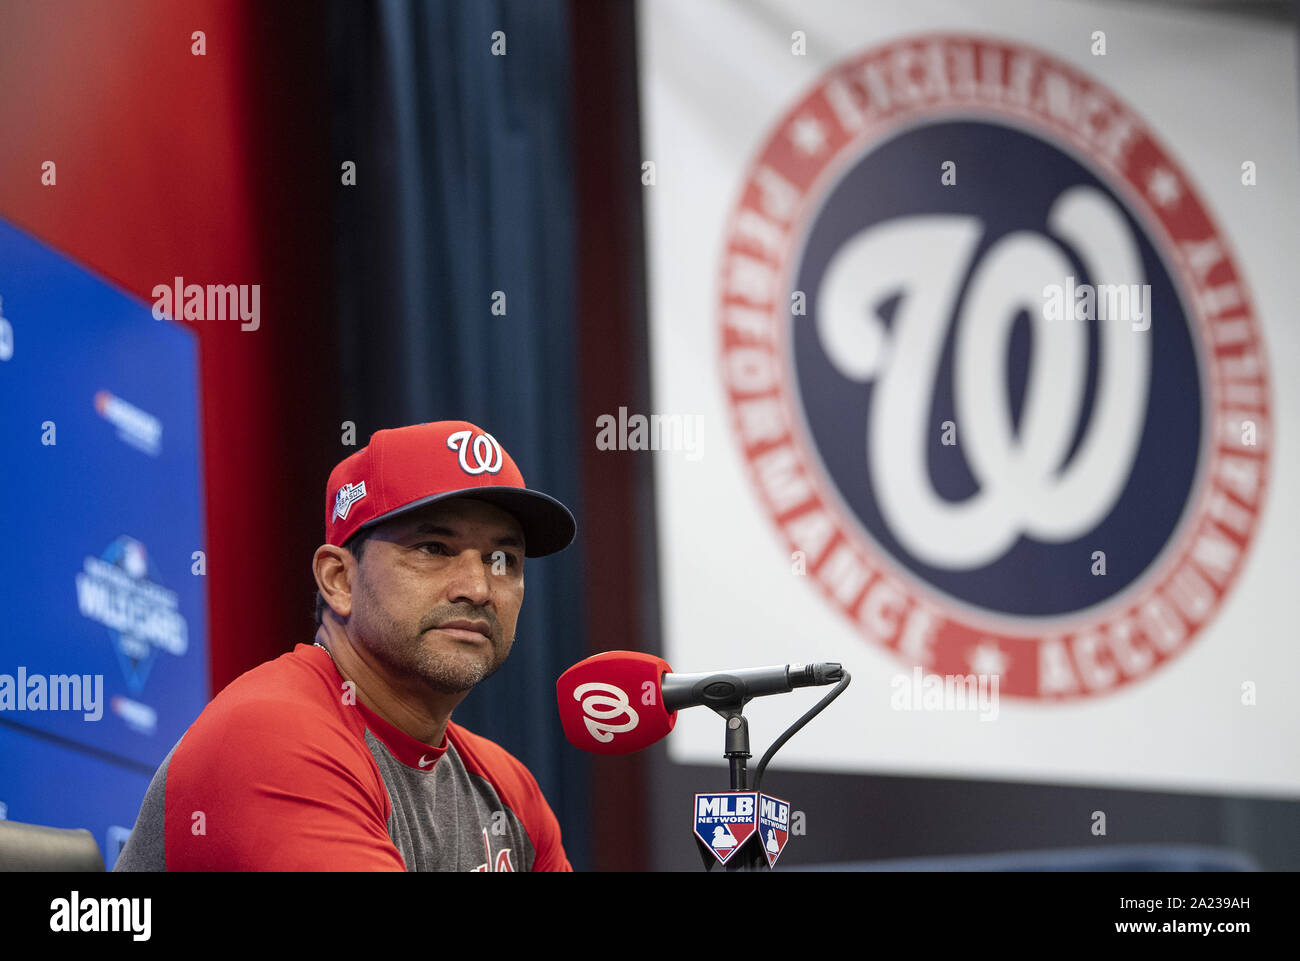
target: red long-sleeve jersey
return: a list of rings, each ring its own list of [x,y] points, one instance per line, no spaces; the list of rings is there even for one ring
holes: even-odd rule
[[[491,741],[449,722],[442,746],[434,749],[397,729],[360,703],[323,648],[300,643],[293,651],[245,673],[214,698],[165,758],[148,787],[137,822],[114,870],[249,870],[570,871],[557,821],[530,772],[516,758]]]

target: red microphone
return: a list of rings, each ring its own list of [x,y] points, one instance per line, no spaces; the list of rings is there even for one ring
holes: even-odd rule
[[[675,726],[676,711],[669,713],[663,705],[660,686],[663,675],[672,671],[666,660],[653,655],[639,652],[617,651],[598,654],[579,662],[564,672],[557,681],[557,699],[564,733],[571,744],[583,750],[603,754],[623,754],[641,750],[664,738]]]

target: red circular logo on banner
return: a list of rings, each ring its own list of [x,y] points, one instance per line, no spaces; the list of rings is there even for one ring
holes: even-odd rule
[[[719,275],[721,376],[749,476],[797,565],[867,641],[938,674],[999,674],[1002,694],[1052,700],[1100,695],[1145,677],[1180,652],[1212,621],[1245,562],[1266,494],[1273,437],[1266,353],[1242,274],[1188,176],[1129,107],[1082,72],[1039,51],[998,39],[944,34],[915,37],[876,48],[835,66],[782,118],[755,158],[730,218]]]

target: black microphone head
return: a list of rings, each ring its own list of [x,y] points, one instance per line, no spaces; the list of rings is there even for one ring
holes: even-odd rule
[[[843,677],[843,669],[841,663],[829,662],[824,662],[813,665],[815,683],[819,685],[839,682]]]

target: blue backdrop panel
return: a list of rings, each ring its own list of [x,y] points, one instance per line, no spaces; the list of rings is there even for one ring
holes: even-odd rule
[[[156,765],[207,703],[206,582],[194,552],[203,551],[196,336],[176,322],[153,319],[151,307],[104,282],[0,220],[0,490],[0,529],[5,547],[0,559],[0,720],[45,731],[146,766]],[[0,773],[16,762],[0,752]]]
[[[150,779],[149,774],[131,770],[76,749],[60,746],[0,723],[0,815],[10,820],[68,829],[84,828],[90,831],[99,845],[107,870],[111,870],[122,845],[133,826]]]

